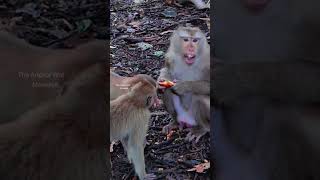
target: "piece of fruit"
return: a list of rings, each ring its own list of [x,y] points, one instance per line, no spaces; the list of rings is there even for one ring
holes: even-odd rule
[[[167,80],[159,82],[159,85],[164,87],[169,88],[175,85],[175,83],[171,81]]]

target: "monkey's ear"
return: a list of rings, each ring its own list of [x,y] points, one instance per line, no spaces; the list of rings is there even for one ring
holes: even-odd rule
[[[129,88],[129,89],[130,92],[134,91],[134,92],[138,90],[142,87],[143,83],[141,82],[139,82],[134,85],[130,87]]]

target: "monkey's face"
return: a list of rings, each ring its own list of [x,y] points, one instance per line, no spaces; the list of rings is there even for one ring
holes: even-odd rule
[[[198,60],[200,60],[196,57],[201,53],[202,45],[204,38],[205,38],[202,32],[197,28],[186,28],[178,30],[179,41],[181,53],[182,58],[186,65],[192,65]]]

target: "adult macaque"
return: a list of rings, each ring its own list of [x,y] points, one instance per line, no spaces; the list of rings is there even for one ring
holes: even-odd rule
[[[145,168],[144,149],[144,143],[146,135],[148,128],[149,121],[151,116],[149,109],[155,102],[157,98],[156,87],[151,83],[147,80],[141,78],[139,81],[129,88],[128,92],[111,101],[110,104],[110,141],[116,140],[120,139],[126,150],[129,161],[133,163],[136,173],[141,180],[146,179],[153,179],[156,177],[152,174],[146,174]]]
[[[237,179],[242,180],[279,180],[320,179],[320,172],[316,169],[320,164],[319,149],[320,145],[319,140],[320,105],[319,85],[320,66],[319,62],[320,36],[320,13],[314,7],[316,1],[295,1],[281,0],[277,1],[241,0],[222,0],[216,1],[215,42],[215,50],[216,62],[212,75],[214,86],[213,93],[216,102],[220,103],[214,114],[214,137],[216,168],[216,178],[227,180]],[[223,10],[228,7],[228,11]]]
[[[106,103],[105,99],[106,73],[105,69],[106,47],[104,41],[94,41],[70,50],[52,50],[33,46],[6,33],[0,32],[0,58],[2,63],[0,75],[1,82],[0,95],[1,101],[0,106],[2,110],[0,114],[0,173],[1,179],[59,179],[63,180],[72,179],[86,180],[93,179],[106,179],[106,140],[108,125],[106,121]]]
[[[196,142],[206,133],[210,131],[209,123],[210,115],[210,98],[209,100],[210,92],[210,52],[209,45],[204,34],[200,30],[199,28],[187,26],[189,27],[180,27],[174,31],[170,41],[170,46],[166,54],[165,67],[161,69],[158,81],[168,80],[173,81],[177,81],[176,85],[169,89],[164,89],[163,101],[166,108],[173,118],[169,125],[165,126],[163,130],[166,133],[179,125],[185,125],[188,127],[192,127],[190,132],[187,136],[187,139],[192,140],[196,137]],[[200,109],[205,112],[201,113],[200,114]]]

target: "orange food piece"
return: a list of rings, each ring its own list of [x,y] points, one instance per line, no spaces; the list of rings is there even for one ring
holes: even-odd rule
[[[167,135],[167,140],[171,139],[172,136],[175,131],[171,130]]]
[[[165,86],[163,87],[169,88],[175,85],[175,83],[171,81],[167,80],[165,81],[159,82],[160,87],[161,86]]]

